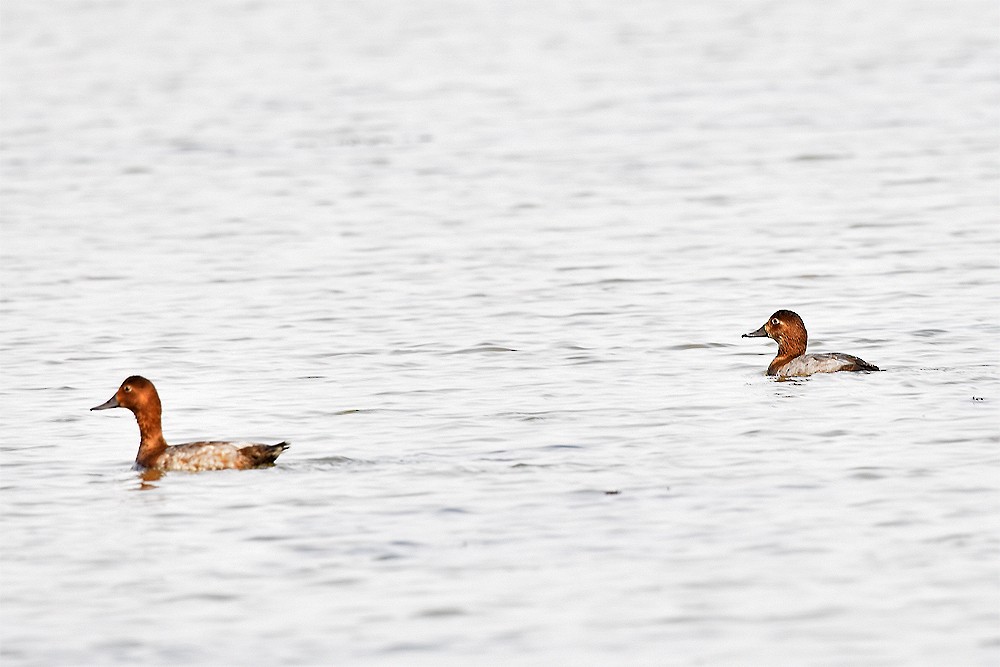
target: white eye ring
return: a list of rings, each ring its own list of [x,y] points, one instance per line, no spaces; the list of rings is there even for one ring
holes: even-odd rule
[[[131,386],[127,385],[123,388],[126,393],[131,392],[132,389]]]
[[[770,322],[774,325],[778,325],[779,323],[779,322],[778,318],[773,318]]]

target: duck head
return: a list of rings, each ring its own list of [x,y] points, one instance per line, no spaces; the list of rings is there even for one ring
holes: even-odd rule
[[[152,382],[141,376],[135,375],[127,378],[121,385],[113,397],[104,403],[90,410],[101,410],[120,407],[128,409],[134,413],[147,412],[154,412],[159,415],[161,407],[158,394]]]
[[[793,311],[787,310],[777,310],[759,329],[745,334],[741,337],[767,337],[776,341],[781,351],[804,353],[807,343],[807,332],[801,317]]]

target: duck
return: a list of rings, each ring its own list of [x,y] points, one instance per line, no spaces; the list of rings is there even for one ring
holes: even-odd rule
[[[776,341],[779,347],[776,357],[772,360],[767,369],[767,376],[790,377],[801,377],[819,373],[827,373],[843,371],[880,371],[878,367],[852,355],[840,353],[812,354],[805,354],[807,345],[807,332],[802,318],[795,312],[783,309],[777,311],[758,329],[752,332],[743,334],[743,338],[767,337]]]
[[[272,465],[280,454],[290,445],[286,442],[271,444],[218,441],[201,441],[169,446],[162,435],[161,421],[162,407],[156,388],[150,380],[138,375],[134,375],[125,379],[115,394],[103,404],[93,407],[91,411],[125,407],[133,413],[140,431],[140,443],[135,462],[135,469],[196,472],[209,470],[261,468]]]

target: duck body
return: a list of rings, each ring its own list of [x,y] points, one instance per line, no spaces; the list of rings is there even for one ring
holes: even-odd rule
[[[159,397],[152,382],[140,376],[130,376],[122,384],[114,396],[106,402],[90,410],[100,410],[122,407],[130,410],[135,417],[140,431],[140,444],[135,463],[137,468],[170,471],[197,471],[231,469],[246,469],[270,466],[289,445],[285,442],[271,445],[267,444],[217,441],[192,442],[173,446],[168,445],[163,437],[161,423],[162,409]]]
[[[781,366],[774,368],[770,364],[767,374],[781,377],[808,376],[817,373],[826,373],[842,371],[876,371],[880,369],[855,356],[842,353],[828,353],[824,354],[805,354],[794,358]]]
[[[804,323],[799,315],[789,310],[779,310],[774,313],[765,324],[755,331],[743,335],[743,337],[767,337],[776,341],[779,347],[777,355],[768,366],[767,375],[781,377],[801,377],[819,373],[826,373],[844,371],[879,371],[880,369],[858,357],[843,353],[805,354],[808,336]]]
[[[275,460],[288,446],[285,442],[272,445],[245,443],[214,442],[194,442],[166,447],[159,455],[147,458],[147,464],[142,464],[137,456],[136,467],[169,471],[199,471],[229,469],[247,469],[267,466],[273,464]]]

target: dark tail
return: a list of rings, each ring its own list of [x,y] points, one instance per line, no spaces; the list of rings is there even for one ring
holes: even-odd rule
[[[860,358],[856,358],[856,362],[857,370],[868,371],[880,371],[881,369],[874,365],[867,362]]]
[[[272,465],[279,455],[290,446],[287,442],[282,442],[274,445],[252,445],[241,448],[239,451],[250,460],[252,467]]]

